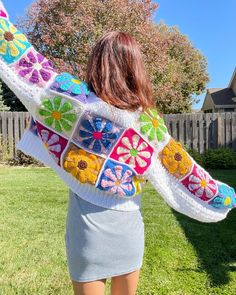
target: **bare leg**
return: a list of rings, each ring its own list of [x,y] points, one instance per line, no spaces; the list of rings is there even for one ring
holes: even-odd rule
[[[74,295],[104,295],[105,287],[106,283],[106,279],[100,279],[102,280],[98,280],[89,282],[80,282],[72,281],[74,291]]]
[[[111,282],[111,295],[135,295],[137,289],[140,271],[140,269],[130,273],[118,276],[112,277]]]

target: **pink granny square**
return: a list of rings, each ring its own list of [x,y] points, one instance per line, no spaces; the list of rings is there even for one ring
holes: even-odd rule
[[[117,161],[125,163],[132,167],[138,174],[143,174],[147,170],[151,163],[151,158],[153,153],[153,149],[136,131],[129,127],[123,134],[115,146],[111,154],[110,153],[110,158],[117,160]]]
[[[195,164],[194,163],[192,171],[186,177],[181,180],[181,183],[193,194],[204,201],[208,201],[216,195],[218,191],[217,185],[216,181],[207,174],[202,167],[200,167]]]
[[[49,129],[36,120],[36,124],[37,126],[38,132],[41,138],[43,143],[47,149],[49,153],[53,158],[60,167],[60,160],[61,156],[67,145],[68,141],[64,138],[60,136],[60,135]]]

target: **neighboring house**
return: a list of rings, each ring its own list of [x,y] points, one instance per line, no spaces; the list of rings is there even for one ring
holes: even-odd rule
[[[229,84],[227,88],[211,88],[207,89],[207,92],[202,106],[201,111],[205,113],[220,112],[236,112],[236,67],[235,69]]]

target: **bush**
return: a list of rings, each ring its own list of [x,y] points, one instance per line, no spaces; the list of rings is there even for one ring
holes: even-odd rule
[[[190,148],[186,148],[187,151],[198,164],[204,167],[205,166],[204,159],[204,155],[199,153],[199,152],[194,149]]]
[[[229,169],[236,168],[236,152],[229,148],[222,148],[224,147],[220,148],[208,150],[204,153],[204,163],[205,167],[215,169]]]
[[[38,161],[32,157],[25,154],[19,150],[17,150],[17,152],[14,158],[13,159],[9,159],[7,160],[7,164],[11,166],[30,166],[28,165],[35,166],[43,167],[46,166],[42,163]]]
[[[216,169],[231,169],[236,168],[236,153],[233,149],[221,147],[222,148],[212,149],[208,150],[201,154],[197,151],[184,145],[184,146],[186,150],[198,164],[207,169],[207,168]]]

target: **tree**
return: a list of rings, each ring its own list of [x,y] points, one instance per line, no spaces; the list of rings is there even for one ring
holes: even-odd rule
[[[9,108],[6,104],[5,106],[3,95],[3,89],[1,81],[0,84],[0,111],[8,111],[10,110],[10,106]]]
[[[206,84],[209,80],[207,70],[207,63],[205,58],[191,43],[186,36],[181,34],[177,27],[169,27],[162,22],[158,24],[153,23],[153,14],[157,11],[158,5],[149,0],[63,0],[39,0],[30,6],[25,17],[17,23],[27,35],[34,46],[43,54],[52,60],[60,71],[69,71],[83,79],[85,78],[87,60],[92,48],[98,39],[103,33],[113,30],[125,31],[131,33],[136,39],[140,43],[145,63],[152,81],[157,105],[163,113],[189,112],[193,103],[198,101],[192,97],[197,94],[201,94],[205,89]]]
[[[0,111],[3,111],[2,107],[3,109],[4,107],[6,111],[27,111],[27,109],[25,107],[12,91],[9,88],[0,78]]]

